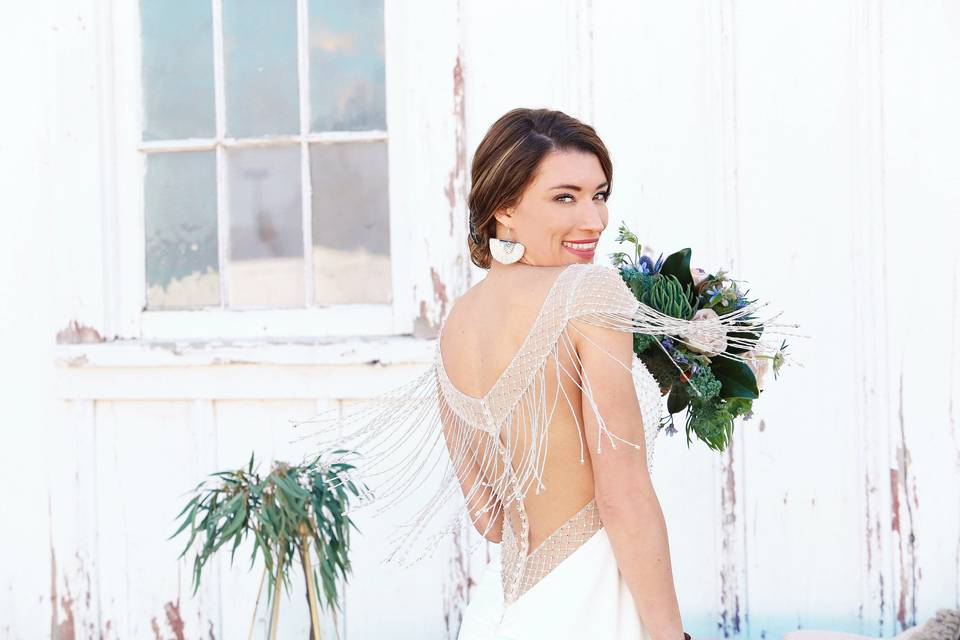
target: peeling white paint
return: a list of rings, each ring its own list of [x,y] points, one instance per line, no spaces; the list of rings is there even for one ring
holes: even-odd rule
[[[15,488],[0,505],[0,521],[30,525],[0,528],[0,548],[7,549],[0,580],[0,637],[244,637],[257,576],[218,560],[217,575],[191,598],[188,562],[176,560],[180,541],[166,542],[183,492],[210,471],[241,463],[254,448],[262,458],[303,454],[284,431],[291,419],[402,383],[429,363],[437,325],[463,290],[484,275],[465,258],[470,154],[495,118],[515,106],[560,108],[593,124],[609,146],[615,164],[611,214],[663,250],[691,246],[701,267],[729,267],[816,338],[792,346],[805,368],[787,368],[758,403],[756,417],[737,426],[732,450],[722,457],[676,438],[660,442],[654,480],[670,532],[672,560],[685,626],[694,636],[778,637],[791,628],[828,628],[889,637],[944,606],[960,607],[960,429],[957,425],[959,350],[956,148],[960,148],[960,89],[951,74],[960,58],[960,14],[943,5],[905,7],[867,0],[809,5],[717,3],[627,4],[601,0],[554,3],[387,2],[388,116],[395,298],[390,305],[324,313],[279,311],[151,314],[143,312],[139,152],[129,144],[138,129],[134,3],[89,1],[21,7],[0,61],[37,99],[6,116],[21,156],[0,162],[22,191],[6,190],[2,325],[10,349],[3,365],[6,392],[0,483]],[[462,540],[452,540],[448,555],[407,573],[376,562],[389,522],[363,518],[344,617],[335,626],[350,640],[378,637],[451,637],[485,557],[465,557]],[[305,637],[303,598],[295,592],[283,605],[284,637]],[[357,313],[377,316],[355,332]],[[608,233],[600,256],[617,248]]]

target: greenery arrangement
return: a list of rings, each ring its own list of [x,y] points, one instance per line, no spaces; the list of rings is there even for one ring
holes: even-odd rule
[[[689,447],[692,433],[714,450],[723,451],[729,443],[736,417],[747,419],[752,415],[753,403],[761,393],[763,376],[771,365],[775,379],[785,360],[786,341],[772,354],[760,354],[755,349],[735,348],[725,340],[701,350],[668,337],[635,333],[633,350],[668,395],[668,415],[664,420],[667,433],[676,434],[673,415],[687,409],[685,429]],[[643,248],[636,235],[621,223],[616,241],[633,245],[633,251],[611,253],[611,260],[638,300],[672,317],[688,320],[721,316],[753,302],[722,269],[714,274],[690,266],[691,250],[686,248],[671,254],[665,260],[662,253],[655,261]],[[754,330],[726,334],[756,345],[761,332]],[[740,354],[747,362],[721,357],[721,353]],[[747,313],[733,324],[738,324],[754,318]],[[691,384],[695,385],[700,394],[693,391]]]
[[[177,516],[182,522],[171,538],[188,531],[190,537],[179,557],[183,557],[198,540],[193,572],[194,595],[199,587],[203,568],[215,552],[231,541],[230,559],[232,565],[236,549],[245,538],[252,536],[254,543],[251,559],[251,569],[258,556],[262,558],[264,567],[254,609],[254,621],[264,585],[264,578],[268,579],[268,603],[272,602],[269,638],[274,640],[277,632],[281,583],[290,592],[289,568],[298,559],[303,569],[311,618],[311,639],[320,640],[319,605],[329,608],[335,615],[340,608],[337,586],[338,578],[346,581],[350,568],[348,553],[351,527],[357,529],[347,513],[351,497],[359,497],[367,488],[352,479],[353,465],[338,457],[336,462],[328,463],[318,456],[300,465],[275,462],[268,475],[261,477],[254,469],[254,454],[245,468],[216,472],[195,487],[192,497]],[[340,449],[332,454],[348,454],[352,452]],[[312,562],[311,547],[318,561]],[[218,478],[211,485],[209,478]]]

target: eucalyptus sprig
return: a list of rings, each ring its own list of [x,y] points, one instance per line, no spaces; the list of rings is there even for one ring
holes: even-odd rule
[[[351,497],[359,497],[368,489],[351,478],[355,467],[346,461],[349,451],[336,449],[334,462],[318,456],[299,465],[276,461],[267,475],[262,478],[255,469],[253,453],[245,468],[215,472],[195,487],[191,498],[175,518],[183,521],[170,539],[188,530],[189,538],[179,557],[183,558],[199,539],[193,566],[194,594],[199,587],[204,566],[217,551],[231,541],[230,560],[232,565],[236,550],[244,539],[252,535],[254,544],[250,559],[252,567],[258,556],[263,559],[265,575],[269,578],[268,593],[274,598],[271,628],[275,630],[280,585],[290,588],[289,570],[298,555],[303,567],[316,637],[319,637],[317,605],[340,610],[337,588],[337,578],[346,580],[351,568],[348,554],[351,528],[357,528],[348,514]],[[311,559],[310,546],[318,559],[315,566]]]

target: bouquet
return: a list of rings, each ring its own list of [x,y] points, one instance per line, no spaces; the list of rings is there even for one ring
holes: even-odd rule
[[[706,333],[700,336],[688,336],[683,342],[669,335],[634,334],[634,352],[657,381],[663,393],[668,395],[668,414],[661,425],[669,435],[675,434],[674,415],[687,409],[685,429],[689,447],[693,433],[713,450],[722,451],[728,446],[736,418],[750,419],[754,402],[761,394],[765,375],[772,369],[775,380],[786,359],[787,342],[783,341],[773,353],[761,353],[758,348],[762,329],[752,329],[720,335]],[[635,235],[621,223],[616,241],[634,245],[630,253],[620,251],[609,255],[621,276],[639,301],[671,317],[694,321],[722,316],[754,302],[725,271],[719,270],[714,274],[690,266],[691,249],[685,248],[664,258],[662,253],[655,260],[651,248],[642,246]],[[746,313],[733,324],[752,319],[751,313]],[[736,360],[724,354],[740,354]]]

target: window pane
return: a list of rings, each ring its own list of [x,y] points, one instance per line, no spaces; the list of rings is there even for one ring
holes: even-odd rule
[[[214,151],[148,154],[145,187],[145,224],[147,307],[152,309],[206,306],[218,306],[220,301],[218,262],[215,163]]]
[[[296,0],[230,0],[223,3],[223,15],[226,115],[226,127],[228,135],[236,137],[299,133],[296,7]]]
[[[305,297],[300,166],[300,150],[298,146],[234,149],[228,153],[230,208],[230,267],[228,272],[229,306],[303,306]]]
[[[215,133],[212,28],[211,2],[170,2],[162,0],[140,0],[142,56],[143,110],[143,140],[197,137],[213,137]]]
[[[311,127],[315,132],[345,130],[386,130],[385,109],[384,21],[383,0],[357,0],[347,3],[335,0],[309,0]]]
[[[387,180],[387,147],[385,142],[360,143],[315,144],[311,146],[312,214],[316,302],[322,304],[364,302],[391,302],[391,282]]]

